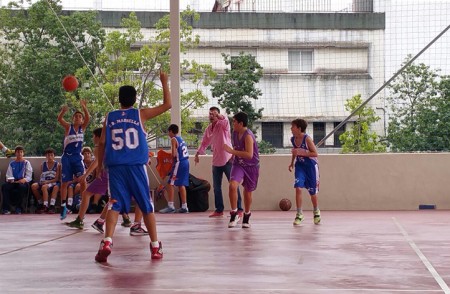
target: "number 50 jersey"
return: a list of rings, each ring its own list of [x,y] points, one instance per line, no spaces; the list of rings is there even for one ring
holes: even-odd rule
[[[125,109],[112,111],[107,115],[106,122],[105,157],[104,161],[106,166],[125,165],[143,165],[147,164],[149,158],[148,155],[147,135],[141,121],[139,109],[133,108]]]

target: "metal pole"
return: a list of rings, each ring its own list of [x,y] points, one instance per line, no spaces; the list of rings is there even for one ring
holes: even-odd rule
[[[170,0],[170,84],[172,101],[171,118],[171,123],[179,126],[181,134],[181,117],[180,94],[180,11],[179,0]]]

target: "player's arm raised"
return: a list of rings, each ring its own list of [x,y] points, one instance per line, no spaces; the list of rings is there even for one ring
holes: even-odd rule
[[[57,119],[60,124],[60,125],[65,129],[66,135],[69,130],[70,126],[70,123],[65,120],[64,117],[65,114],[68,110],[69,109],[67,105],[65,105],[61,107],[61,110],[59,114],[58,115]]]
[[[84,118],[82,128],[84,130],[86,130],[88,125],[90,121],[90,115],[88,111],[87,106],[86,100],[80,100],[80,103],[82,107],[84,114]]]
[[[160,105],[156,107],[140,109],[140,114],[141,118],[144,122],[163,113],[171,108],[172,106],[170,91],[168,84],[168,75],[165,73],[161,71],[160,74],[160,78],[162,86],[163,92],[163,104]]]

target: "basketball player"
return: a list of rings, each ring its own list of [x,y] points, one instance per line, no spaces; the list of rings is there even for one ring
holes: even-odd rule
[[[318,207],[318,199],[317,194],[319,190],[319,180],[318,155],[315,145],[311,137],[305,133],[307,126],[307,122],[302,119],[296,119],[291,122],[291,131],[294,136],[290,138],[293,146],[291,163],[288,168],[291,173],[294,166],[294,159],[295,161],[295,180],[294,185],[296,197],[296,202],[297,212],[293,223],[294,227],[300,225],[304,218],[302,210],[302,198],[301,189],[306,188],[310,195],[313,208],[313,218],[314,224],[319,224],[321,220],[320,211]]]
[[[259,153],[257,143],[254,135],[251,130],[247,128],[248,122],[248,115],[242,111],[233,116],[233,132],[232,136],[233,148],[225,144],[224,149],[229,153],[234,155],[229,186],[229,194],[231,211],[230,212],[231,218],[227,227],[232,228],[238,224],[240,217],[237,211],[237,193],[238,187],[241,182],[244,188],[244,212],[242,224],[242,228],[250,228],[249,220],[251,215],[252,193],[256,189],[259,176]]]
[[[64,118],[65,113],[69,110],[67,105],[63,106],[58,116],[58,121],[65,130],[64,145],[63,154],[61,158],[62,170],[61,199],[61,212],[60,219],[62,220],[66,218],[68,210],[66,205],[71,206],[73,199],[67,199],[67,205],[66,202],[68,185],[73,181],[78,181],[78,178],[84,174],[83,158],[81,152],[83,145],[84,133],[89,123],[90,119],[89,113],[86,104],[86,100],[80,100],[80,104],[83,110],[84,114],[79,111],[75,112],[72,117],[72,124],[68,123]],[[80,184],[82,185],[81,190],[85,190],[85,182]]]
[[[131,197],[133,196],[137,204],[142,211],[145,224],[149,232],[150,242],[151,259],[159,259],[163,258],[162,244],[158,241],[154,208],[150,195],[150,191],[146,165],[149,161],[147,140],[147,136],[143,126],[146,121],[159,115],[171,108],[171,99],[168,84],[168,75],[160,71],[160,78],[163,90],[163,104],[156,107],[139,109],[134,108],[137,92],[133,86],[122,86],[119,90],[120,109],[108,113],[105,120],[99,145],[97,174],[100,174],[103,169],[103,164],[108,169],[110,194],[114,202],[107,214],[105,236],[95,257],[96,262],[106,262],[111,250],[113,243],[112,239],[117,221],[120,212],[129,212],[130,208]]]
[[[168,129],[168,133],[171,140],[171,154],[173,158],[171,172],[169,173],[168,188],[168,206],[158,212],[163,213],[171,213],[175,212],[174,199],[174,186],[178,187],[180,193],[181,203],[181,207],[176,212],[181,213],[188,213],[186,190],[186,186],[189,186],[189,155],[187,147],[182,137],[178,135],[179,131],[179,127],[175,124],[171,124]]]
[[[91,177],[93,172],[96,170],[98,164],[97,155],[86,171],[79,179],[80,182],[86,181],[89,185],[82,193],[81,203],[78,215],[74,221],[66,223],[67,226],[74,228],[83,229],[84,227],[84,218],[89,205],[90,199],[94,194],[104,195],[107,193],[108,187],[108,175],[105,169],[100,176],[95,178],[89,183],[88,177]],[[130,235],[141,235],[149,233],[141,227],[140,221],[142,217],[140,212],[137,207],[135,215],[137,219],[134,224],[130,229]],[[108,209],[108,205],[105,205],[101,215],[92,225],[93,228],[102,233],[104,233],[103,229],[103,225],[106,215]],[[93,140],[95,147],[94,152],[97,153],[98,145],[102,132],[102,128],[96,128],[93,132]],[[124,214],[124,221],[129,220],[128,215]]]

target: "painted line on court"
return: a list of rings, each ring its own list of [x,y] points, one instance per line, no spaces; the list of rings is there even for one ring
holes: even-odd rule
[[[436,281],[444,292],[444,293],[449,294],[450,294],[450,289],[448,286],[429,261],[421,251],[403,227],[398,221],[395,217],[391,217],[396,225],[400,231],[411,247],[426,267]]]
[[[12,253],[26,249],[32,247],[55,241],[61,239],[83,232],[85,230],[76,230],[78,231],[69,234],[58,237],[40,242],[36,243],[26,246],[15,249],[1,253],[0,252],[0,256],[6,255]]]

